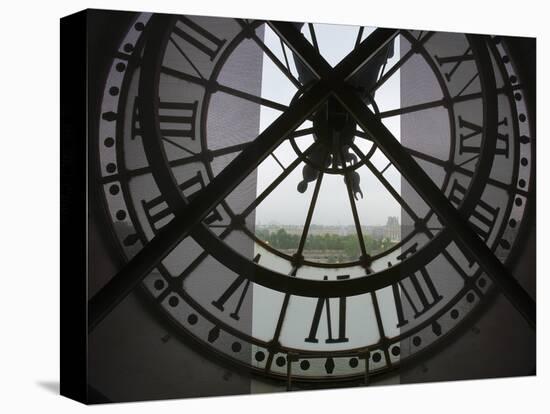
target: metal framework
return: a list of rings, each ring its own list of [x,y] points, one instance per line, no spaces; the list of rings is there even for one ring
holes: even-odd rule
[[[429,245],[444,247],[453,239],[476,260],[531,325],[535,326],[535,303],[469,225],[467,218],[476,201],[475,191],[466,198],[458,211],[420,167],[349,86],[349,79],[360,70],[398,34],[396,30],[379,29],[365,40],[338,65],[332,69],[314,47],[306,41],[293,24],[271,21],[270,25],[317,78],[283,113],[280,117],[250,144],[190,202],[182,196],[169,168],[155,168],[155,178],[175,216],[90,302],[89,315],[89,328],[90,332],[181,240],[190,235],[208,245],[213,253],[229,256],[228,247],[210,232],[201,222],[242,180],[328,98],[333,96],[347,109],[369,138],[373,140],[433,210],[446,228],[431,241]],[[405,273],[427,259],[416,256],[380,273],[364,278],[335,281],[307,281],[297,278],[281,278],[280,274],[260,267],[246,259],[233,254],[227,263],[245,277],[286,293],[332,297],[367,291],[387,285],[400,279]],[[144,99],[142,105],[142,134],[154,138],[143,141],[151,165],[169,165],[162,149],[158,118],[158,79],[160,75],[163,46],[166,42],[166,16],[154,16],[151,20],[144,55],[152,58],[143,60],[139,94],[150,99]],[[485,117],[484,146],[493,147],[496,139],[496,114],[495,80],[490,70],[481,79],[487,101]],[[491,65],[483,38],[472,35],[470,42],[482,65]],[[483,163],[473,179],[487,179],[492,153],[484,153],[485,171]]]

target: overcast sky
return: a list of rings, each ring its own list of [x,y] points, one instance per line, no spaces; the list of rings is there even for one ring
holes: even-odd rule
[[[302,164],[297,168],[280,185],[256,210],[256,223],[261,224],[277,223],[282,224],[304,224],[315,182],[311,182],[306,193],[298,193],[296,186],[302,179]],[[393,198],[364,165],[357,170],[361,177],[360,186],[364,197],[357,201],[358,214],[362,225],[376,225],[385,224],[388,216],[400,216],[402,210]],[[353,224],[350,205],[342,175],[325,175],[323,180],[315,212],[312,219],[312,224],[337,225]],[[358,33],[358,27],[354,26],[315,24],[315,31],[320,51],[328,62],[334,66],[353,49]],[[262,97],[288,104],[297,90],[271,61],[268,57],[264,55],[262,80]],[[400,91],[399,70],[377,92],[375,98],[380,110],[394,109],[400,107]],[[258,194],[283,171],[273,158],[269,157],[258,169]],[[287,141],[274,152],[278,159],[286,166],[296,158],[296,154]],[[265,31],[265,43],[284,61],[279,38],[269,29]],[[260,123],[262,131],[281,113],[277,111],[262,106]],[[400,177],[394,167],[390,167],[384,174],[396,190],[400,191]],[[384,120],[385,124],[396,137],[400,140],[400,121],[398,116]],[[371,160],[380,171],[385,167],[388,161],[378,149]],[[297,138],[297,142],[303,150],[314,141],[311,136]],[[370,147],[370,143],[361,138],[356,138],[355,142],[365,153]],[[387,68],[399,57],[399,46],[396,42],[394,57],[388,62]],[[369,35],[373,29],[365,28],[363,38]],[[307,26],[301,30],[309,37]],[[292,62],[292,55],[288,53],[288,57]],[[306,123],[304,127],[311,126]]]

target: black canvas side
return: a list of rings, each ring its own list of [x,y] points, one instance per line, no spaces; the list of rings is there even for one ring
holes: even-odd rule
[[[60,268],[61,272],[60,313],[60,394],[81,402],[87,402],[87,251],[87,210],[86,206],[87,194],[86,178],[87,158],[86,144],[87,140],[86,128],[87,108],[86,94],[87,36],[87,12],[83,11],[60,19],[60,128],[61,132],[60,149],[61,169],[60,173],[61,185],[61,211],[60,224],[61,253]]]

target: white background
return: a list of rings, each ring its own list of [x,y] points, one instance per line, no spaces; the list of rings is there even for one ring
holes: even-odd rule
[[[340,412],[345,409],[373,412],[379,410],[433,413],[522,412],[527,409],[542,412],[548,409],[550,389],[548,323],[549,265],[544,260],[548,244],[548,196],[545,190],[549,169],[545,159],[549,154],[545,137],[548,132],[548,79],[550,72],[548,52],[550,17],[544,1],[412,0],[357,1],[267,0],[203,0],[199,1],[137,0],[84,1],[74,0],[33,2],[20,0],[3,1],[0,25],[0,181],[0,239],[1,243],[0,306],[0,412],[80,412],[86,410],[101,412],[203,412]],[[89,408],[57,395],[59,376],[59,58],[59,18],[86,7],[278,19],[454,31],[537,36],[538,110],[538,226],[538,377],[530,378],[472,381],[299,393],[122,404]]]

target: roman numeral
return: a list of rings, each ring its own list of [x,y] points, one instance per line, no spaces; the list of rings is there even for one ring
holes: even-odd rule
[[[179,139],[183,138],[188,139],[195,140],[196,134],[195,127],[198,102],[196,101],[189,103],[159,101],[159,117],[160,129],[163,139]],[[132,139],[142,135],[140,124],[140,111],[139,98],[135,98],[132,125]]]
[[[222,312],[224,312],[226,303],[237,291],[243,284],[244,286],[236,306],[234,310],[230,315],[230,317],[236,320],[240,319],[239,313],[249,288],[250,284],[250,280],[245,278],[242,276],[238,276],[235,281],[231,284],[217,300],[212,301],[212,305]],[[256,264],[259,262],[261,255],[257,254],[253,260]]]
[[[346,297],[341,297],[337,299],[338,303],[338,337],[334,338],[333,333],[331,319],[330,302],[330,298],[319,298],[315,309],[308,337],[304,339],[305,342],[318,343],[317,334],[321,317],[324,309],[325,309],[327,324],[328,337],[325,341],[325,343],[339,343],[348,342],[349,340],[346,336]],[[337,280],[349,279],[349,275],[337,276]],[[329,279],[325,275],[324,280]]]
[[[436,55],[434,57],[437,62],[441,68],[445,65],[450,65],[450,69],[446,72],[443,73],[446,79],[450,82],[454,74],[462,63],[466,61],[470,61],[474,59],[472,52],[469,46],[464,53],[459,55],[450,56],[444,57],[440,57]]]
[[[186,17],[180,17],[179,22],[186,28],[182,28],[180,25],[176,25],[173,30],[173,34],[186,41],[205,54],[213,61],[223,46],[226,42],[226,40],[217,37],[193,21]]]
[[[484,241],[487,241],[496,224],[500,208],[492,206],[483,200],[479,199],[469,219],[469,223],[473,226],[474,229]],[[467,189],[463,186],[456,179],[453,183],[449,197],[450,201],[458,207],[464,198]]]
[[[482,126],[466,120],[460,116],[458,117],[459,123],[459,128],[468,130],[459,135],[459,154],[468,153],[472,153],[479,154],[481,150],[480,146],[481,144]],[[509,159],[509,135],[497,132],[497,144],[495,150],[495,155],[502,155]],[[507,126],[508,124],[506,116],[504,119],[498,122],[498,126],[502,125]]]
[[[160,195],[148,201],[142,200],[141,203],[147,218],[155,234],[165,225],[170,221],[165,219],[168,217],[173,218],[173,213],[164,199],[162,195]],[[183,192],[195,186],[199,186],[199,189],[195,190],[192,194],[186,196],[189,202],[202,188],[206,187],[200,171],[199,170],[195,176],[178,185],[180,189]],[[202,221],[208,225],[221,220],[223,219],[217,210],[214,210]]]
[[[402,300],[403,297],[413,311],[415,319],[432,309],[443,297],[439,293],[432,280],[430,275],[424,266],[416,272],[408,276],[404,279],[392,285],[392,289],[397,316],[398,320],[397,327],[402,327],[409,323],[408,319],[406,318]],[[416,253],[417,248],[417,242],[398,257],[399,260],[404,260],[408,255]],[[409,279],[412,288],[407,286],[404,282],[405,279]]]

